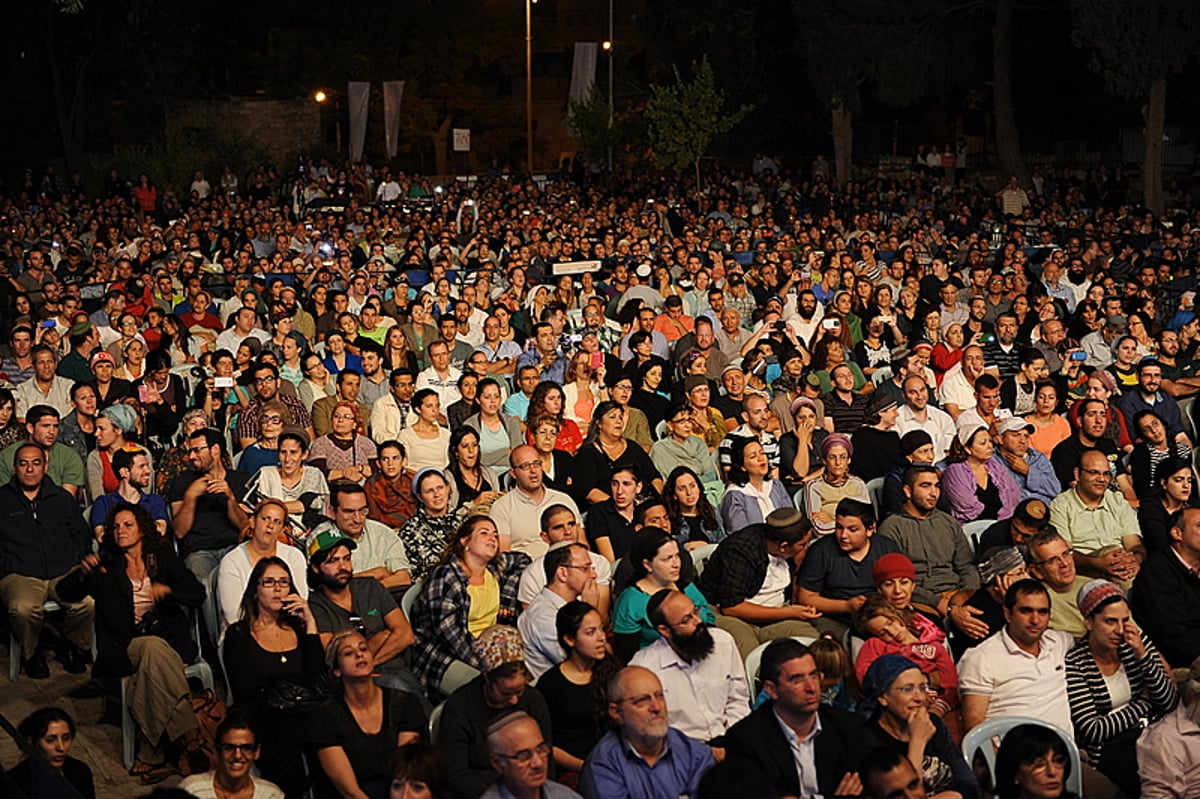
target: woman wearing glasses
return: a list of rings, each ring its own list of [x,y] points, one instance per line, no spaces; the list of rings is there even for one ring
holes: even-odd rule
[[[979,799],[980,787],[971,769],[940,718],[930,713],[930,703],[935,694],[920,666],[908,658],[895,654],[889,654],[876,659],[866,673],[862,686],[867,706],[873,706],[862,743],[864,750],[884,747],[906,755],[921,776],[927,796],[931,799]]]
[[[239,462],[239,470],[253,475],[264,466],[279,466],[278,437],[285,428],[295,424],[291,413],[283,403],[277,400],[272,400],[262,404],[258,410],[259,436],[256,441],[244,449]]]
[[[235,612],[240,619],[226,630],[222,659],[235,708],[254,722],[261,735],[262,749],[258,763],[262,776],[280,786],[289,798],[303,795],[306,783],[300,752],[309,711],[299,708],[284,709],[272,707],[271,693],[285,681],[310,685],[323,676],[325,666],[315,619],[301,592],[306,586],[293,580],[288,554],[264,556],[254,564]],[[254,538],[225,558],[246,558],[251,546],[257,550],[271,531],[277,532],[285,517],[279,503],[268,499],[255,513]],[[219,585],[234,581],[232,572],[227,576],[224,560]],[[303,557],[297,574],[303,574]]]
[[[321,471],[330,483],[339,480],[347,480],[361,484],[372,474],[377,455],[376,445],[364,434],[365,426],[359,415],[358,403],[349,401],[338,401],[331,412],[331,432],[319,437],[311,444],[309,462]]]

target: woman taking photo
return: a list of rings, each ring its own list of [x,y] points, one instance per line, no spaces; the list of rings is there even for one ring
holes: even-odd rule
[[[500,478],[509,468],[509,452],[522,443],[521,423],[516,417],[501,413],[502,395],[499,383],[493,378],[485,378],[478,383],[478,412],[465,420],[464,425],[476,431],[480,464],[492,473],[493,483],[497,485]]]
[[[554,447],[575,456],[583,442],[583,438],[577,425],[565,416],[565,396],[562,388],[552,381],[541,381],[536,387],[531,396],[526,413],[526,426],[534,417],[550,416],[556,420],[560,432]]]
[[[340,401],[333,408],[331,418],[331,432],[316,439],[310,448],[309,463],[321,471],[329,482],[347,480],[361,484],[372,474],[377,452],[375,444],[364,433],[365,427],[359,417],[358,402]]]
[[[499,536],[495,524],[488,517],[476,516],[467,519],[452,538],[441,559],[424,584],[413,608],[412,623],[416,639],[413,648],[413,667],[430,691],[445,697],[480,674],[480,663],[471,645],[478,635],[495,624],[514,625],[521,609],[517,599],[520,576],[531,560],[524,553],[499,551]]]
[[[643,482],[650,482],[657,493],[662,491],[662,481],[649,457],[641,447],[623,435],[625,424],[624,412],[616,402],[606,401],[597,405],[588,437],[575,456],[573,494],[580,508],[602,502],[610,497],[610,481],[614,465],[621,463],[630,463]]]
[[[40,788],[48,788],[45,775],[47,771],[54,774],[85,799],[95,799],[96,795],[92,772],[88,765],[70,755],[76,736],[76,724],[68,713],[58,707],[44,707],[35,711],[19,723],[17,730],[34,751],[34,755],[23,760],[8,771],[8,775],[25,796],[34,797],[39,795],[34,789],[35,784]],[[34,757],[43,762],[35,764]]]
[[[449,460],[450,431],[438,423],[441,413],[439,396],[433,389],[425,388],[414,392],[411,403],[412,411],[416,413],[418,419],[400,432],[398,439],[404,445],[409,457],[409,467],[416,472],[427,467],[442,469],[447,467]]]
[[[906,755],[922,779],[926,796],[932,799],[978,799],[981,791],[973,772],[941,719],[930,711],[929,706],[936,693],[918,664],[903,655],[889,654],[877,658],[866,672],[862,687],[868,705],[874,706],[865,730],[863,749],[885,747]]]
[[[731,450],[731,465],[728,471],[729,484],[720,505],[720,513],[724,529],[730,531],[739,531],[752,524],[761,524],[773,510],[793,505],[782,482],[769,478],[770,469],[769,462],[761,444],[756,438],[733,436]]]
[[[97,651],[93,677],[129,678],[125,695],[142,741],[151,749],[136,760],[131,774],[151,780],[164,769],[160,764],[178,761],[192,773],[209,770],[209,761],[190,701],[190,690],[184,675],[185,664],[195,662],[199,647],[192,639],[188,610],[196,611],[205,600],[205,589],[159,535],[153,518],[142,507],[123,503],[114,508],[107,519],[99,554],[86,555],[79,569],[68,573],[59,582],[57,592],[68,602],[80,602],[86,595],[94,598]]]
[[[1190,460],[1172,457],[1160,463],[1157,468],[1155,481],[1156,491],[1139,502],[1138,513],[1138,524],[1148,554],[1166,550],[1170,545],[1170,521],[1173,515],[1185,508],[1196,506],[1195,477]]]
[[[950,503],[952,515],[961,523],[981,519],[1003,520],[1011,517],[1021,498],[1021,491],[1008,469],[993,458],[994,447],[987,427],[961,426],[946,458],[948,465],[943,474],[943,486]]]
[[[301,752],[310,709],[302,706],[280,707],[290,685],[312,690],[322,682],[325,664],[315,619],[301,591],[305,589],[304,581],[297,582],[293,577],[307,569],[302,554],[289,547],[299,558],[299,564],[271,555],[260,558],[247,575],[236,581],[236,586],[245,586],[233,610],[238,619],[226,631],[221,655],[234,706],[255,722],[261,749],[258,767],[263,777],[281,787],[289,798],[304,796],[307,785]],[[260,526],[277,530],[285,517],[279,503],[261,504],[255,520],[270,518],[272,523]],[[224,572],[218,584],[224,588]],[[292,571],[298,565],[302,571]]]
[[[396,748],[419,741],[427,728],[426,716],[417,699],[408,693],[378,686],[374,679],[375,659],[370,645],[359,631],[348,629],[335,633],[325,649],[325,667],[334,679],[334,695],[311,713],[307,724],[308,742],[316,750],[320,771],[314,782],[314,795],[319,799],[376,799],[385,795],[392,778],[390,764]]]
[[[1066,656],[1067,695],[1077,744],[1086,751],[1088,763],[1110,779],[1130,797],[1140,795],[1136,750],[1137,739],[1144,728],[1174,710],[1179,699],[1175,684],[1164,660],[1147,635],[1134,625],[1125,595],[1114,583],[1099,579],[1090,581],[1079,589],[1076,599],[1088,633]]]
[[[553,755],[559,781],[569,785],[577,784],[578,772],[604,730],[601,721],[607,714],[605,690],[608,680],[620,667],[607,655],[604,625],[600,614],[585,602],[575,600],[567,603],[557,611],[555,632],[566,658],[539,677],[537,688],[545,700],[550,712],[554,737]]]
[[[1072,767],[1066,744],[1054,730],[1040,724],[1019,724],[1005,734],[997,754],[994,779],[998,799],[1080,799],[1065,787]]]
[[[679,544],[670,534],[657,528],[646,527],[637,533],[628,555],[634,567],[633,582],[618,596],[613,614],[614,653],[621,662],[627,662],[638,650],[651,644],[660,637],[647,615],[647,606],[651,597],[663,589],[680,590],[693,600],[704,624],[715,625],[715,616],[708,601],[694,583],[680,584],[681,558]]]
[[[449,449],[450,464],[445,473],[450,480],[450,502],[453,509],[461,507],[488,508],[502,493],[499,488],[499,481],[491,470],[480,464],[481,455],[479,434],[474,427],[462,426],[451,433]]]
[[[715,509],[709,501],[699,477],[694,471],[685,466],[678,466],[670,473],[666,481],[663,493],[663,501],[669,517],[678,526],[677,535],[680,545],[690,551],[709,544],[719,543],[726,534]]]

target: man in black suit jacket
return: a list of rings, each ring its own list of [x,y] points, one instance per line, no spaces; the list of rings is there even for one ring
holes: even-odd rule
[[[863,724],[857,716],[837,709],[821,706],[820,673],[808,647],[791,638],[774,640],[763,653],[760,674],[771,701],[732,727],[726,735],[727,759],[741,766],[760,771],[780,794],[786,796],[859,796],[864,789],[857,774],[857,753],[863,732]],[[794,754],[792,739],[799,739],[800,754]]]

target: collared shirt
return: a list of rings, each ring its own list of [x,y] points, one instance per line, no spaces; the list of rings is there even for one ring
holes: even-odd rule
[[[966,652],[959,663],[959,689],[962,693],[986,696],[989,700],[987,719],[1009,716],[1030,716],[1052,723],[1069,732],[1072,728],[1065,673],[1065,656],[1074,644],[1074,637],[1069,633],[1058,630],[1048,630],[1042,635],[1038,655],[1033,655],[1020,648],[1005,628]]]
[[[1127,535],[1141,535],[1136,513],[1122,495],[1106,490],[1099,505],[1093,508],[1085,505],[1075,489],[1068,489],[1056,497],[1050,504],[1050,522],[1074,548],[1085,554],[1091,554],[1105,547],[1123,545],[1123,538]]]
[[[898,435],[902,437],[907,433],[916,429],[924,430],[932,437],[935,452],[933,461],[937,463],[944,459],[956,434],[955,423],[948,413],[930,405],[925,408],[926,419],[923,421],[917,418],[915,412],[906,404],[900,404],[895,429]]]
[[[37,404],[48,405],[57,410],[61,418],[70,414],[73,409],[70,399],[70,390],[74,382],[57,374],[52,377],[48,393],[43,394],[38,385],[36,377],[19,384],[13,393],[16,407],[15,414],[17,418],[23,419],[29,408]]]
[[[523,605],[529,605],[546,585],[546,580],[543,555],[533,560],[523,573],[519,584],[518,599]],[[589,552],[589,556],[596,575],[596,585],[606,586],[611,584],[613,579],[612,564],[604,556],[594,552]]]
[[[814,727],[802,741],[795,731],[775,711],[775,718],[791,750],[798,776],[801,796],[813,799],[821,799],[822,795],[819,788],[815,755],[815,741],[823,729],[819,713],[815,715]]]
[[[701,777],[715,762],[710,748],[669,727],[663,751],[652,767],[634,750],[626,738],[617,730],[608,732],[595,746],[586,761],[580,776],[580,790],[586,799],[675,799],[696,794]]]
[[[691,738],[701,741],[709,741],[724,735],[732,725],[750,714],[750,696],[743,661],[732,636],[721,628],[711,627],[709,631],[714,639],[714,649],[707,657],[692,663],[684,661],[663,636],[634,655],[629,664],[649,668],[661,681],[667,705],[670,725]]]
[[[515,361],[521,356],[522,351],[519,345],[512,341],[500,340],[494,348],[485,341],[481,341],[475,348],[476,351],[483,352],[488,358],[489,362],[494,362],[503,359],[509,359]]]
[[[439,376],[434,367],[430,366],[418,374],[415,383],[415,389],[431,388],[438,394],[441,408],[443,413],[453,403],[462,398],[457,386],[458,380],[461,376],[461,371],[451,366],[447,368],[447,373],[445,377]]]
[[[581,795],[564,785],[548,780],[541,787],[541,799],[582,799]],[[497,782],[491,786],[481,795],[479,799],[513,799],[513,795],[502,782]]]
[[[381,523],[367,519],[362,534],[356,541],[356,547],[352,555],[352,562],[355,573],[359,573],[382,567],[390,571],[409,571],[411,567],[403,543],[394,531]],[[325,531],[338,529],[331,519],[315,527],[311,535],[315,536]]]
[[[532,674],[535,681],[544,673],[565,660],[566,654],[557,638],[556,621],[558,610],[568,602],[548,587],[541,590],[518,617],[517,626],[521,633],[525,656],[525,663]]]

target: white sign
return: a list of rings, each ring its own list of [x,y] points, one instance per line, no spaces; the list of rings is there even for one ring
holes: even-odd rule
[[[566,262],[553,264],[551,270],[553,275],[578,274],[588,272],[599,272],[602,263],[598,260],[588,260],[584,261]]]
[[[459,128],[455,128],[452,133],[453,139],[453,143],[452,148],[454,152],[470,152],[470,129]]]

